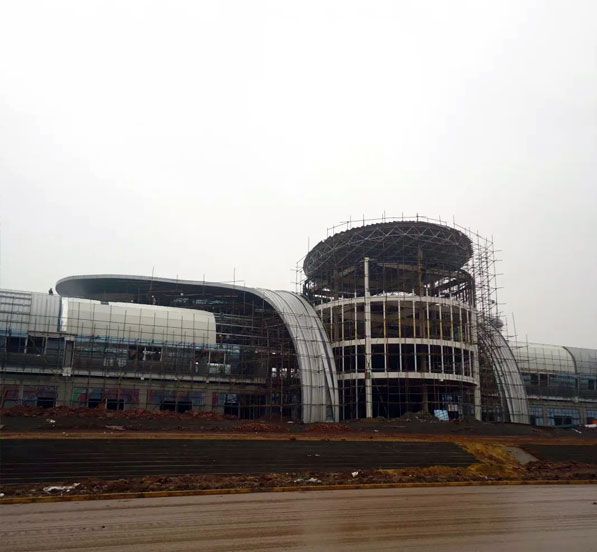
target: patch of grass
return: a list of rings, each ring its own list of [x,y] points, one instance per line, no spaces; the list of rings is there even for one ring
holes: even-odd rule
[[[459,444],[479,461],[465,469],[472,475],[490,479],[520,479],[524,477],[525,472],[524,468],[520,465],[509,451],[503,445],[476,441],[478,442],[464,442]]]

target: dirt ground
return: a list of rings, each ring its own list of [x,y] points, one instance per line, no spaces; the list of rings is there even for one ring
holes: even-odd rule
[[[438,466],[392,470],[372,470],[321,472],[315,471],[280,473],[223,475],[146,476],[108,480],[90,478],[81,480],[73,487],[71,483],[60,489],[60,483],[52,482],[50,486],[38,483],[22,485],[7,485],[2,488],[5,499],[0,498],[0,504],[7,499],[18,497],[70,496],[103,495],[113,493],[135,493],[169,491],[198,491],[210,489],[247,489],[257,491],[265,491],[275,488],[317,488],[331,485],[344,486],[373,484],[392,485],[396,484],[469,482],[474,483],[517,481],[523,482],[542,481],[597,481],[597,465],[566,463],[533,462],[524,466],[519,465],[500,448],[488,447],[478,452],[478,462],[466,468]]]
[[[215,475],[281,473],[310,471],[327,472],[437,466],[466,467],[475,462],[475,458],[454,442],[359,441],[317,440],[278,440],[118,439],[33,439],[13,439],[0,442],[2,480],[4,484],[64,481],[76,482],[83,478],[114,479],[158,475]]]
[[[92,433],[116,432],[208,434],[230,434],[247,435],[251,434],[278,435],[346,437],[350,434],[356,437],[378,437],[407,435],[452,436],[487,436],[530,437],[534,440],[585,439],[597,439],[597,431],[589,429],[540,428],[527,425],[480,422],[473,419],[443,422],[430,417],[422,417],[416,414],[408,414],[398,419],[389,420],[382,418],[334,423],[308,424],[286,421],[240,420],[208,413],[188,413],[180,414],[162,411],[129,410],[125,411],[110,411],[102,409],[74,408],[61,407],[46,409],[27,407],[14,407],[0,411],[0,424],[4,435],[9,434],[81,432]]]
[[[2,485],[0,503],[13,497],[91,495],[100,496],[107,493],[136,493],[162,491],[199,491],[207,489],[237,489],[266,490],[276,487],[302,488],[332,485],[472,482],[531,481],[597,481],[597,459],[588,463],[574,460],[574,455],[563,451],[590,445],[592,451],[597,441],[597,431],[583,428],[542,428],[513,424],[484,423],[473,420],[445,422],[422,419],[412,415],[396,420],[375,419],[331,424],[309,424],[231,419],[210,414],[200,414],[140,411],[116,412],[101,410],[58,408],[52,409],[18,408],[0,412],[0,436],[4,439],[202,439],[312,441],[397,441],[452,442],[457,444],[477,460],[469,466],[436,466],[394,469],[362,469],[292,470],[274,473],[167,475],[151,475],[110,479],[82,478],[75,487],[69,487],[74,481]],[[546,457],[522,466],[507,449],[508,444],[520,447],[540,444],[560,446],[559,456]],[[66,488],[47,489],[52,486],[60,487],[63,482]]]

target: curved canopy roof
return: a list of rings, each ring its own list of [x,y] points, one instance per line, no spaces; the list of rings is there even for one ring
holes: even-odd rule
[[[543,344],[518,342],[514,342],[510,345],[522,372],[536,373],[557,373],[574,375],[577,371],[577,366],[574,357],[566,347],[562,346]]]
[[[333,355],[320,318],[310,304],[299,295],[288,291],[273,291],[219,283],[148,277],[131,275],[106,275],[71,276],[59,280],[56,285],[57,292],[63,296],[93,299],[120,299],[142,303],[161,298],[173,298],[183,295],[193,295],[197,308],[201,308],[201,298],[209,299],[211,305],[220,301],[222,312],[228,308],[242,308],[247,295],[261,299],[271,307],[282,319],[294,344],[300,375],[302,391],[302,417],[304,422],[338,421],[338,389]]]
[[[545,344],[518,342],[511,342],[510,345],[513,353],[522,372],[576,375],[593,377],[597,376],[597,349],[580,348]]]
[[[567,351],[571,354],[574,360],[578,374],[597,375],[597,350],[595,349],[580,348],[574,347],[565,347]]]

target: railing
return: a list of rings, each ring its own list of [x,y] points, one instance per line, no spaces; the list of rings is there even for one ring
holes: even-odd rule
[[[0,353],[0,366],[4,368],[12,366],[21,367],[40,367],[54,370],[62,368],[62,357],[59,355],[44,355],[21,353],[16,353],[7,352],[3,353]]]
[[[178,376],[187,378],[210,379],[222,379],[265,380],[270,370],[265,366],[196,363],[187,359],[172,359],[163,361],[147,360],[143,361],[135,360],[126,360],[122,362],[112,358],[94,358],[75,356],[69,371],[71,375],[90,375],[102,377],[141,377],[146,376],[157,377],[162,376],[167,377]],[[23,371],[40,373],[62,371],[63,367],[62,359],[54,355],[37,355],[22,353],[2,353],[0,357],[0,367],[3,372]]]
[[[578,390],[574,386],[556,385],[551,385],[547,386],[543,385],[534,385],[528,384],[525,386],[528,396],[545,397],[555,397],[570,398],[579,396]]]
[[[590,399],[597,400],[597,390],[581,389],[579,391],[579,397],[583,399]]]

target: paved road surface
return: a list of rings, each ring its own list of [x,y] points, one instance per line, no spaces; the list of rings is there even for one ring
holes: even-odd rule
[[[421,550],[434,551],[559,551],[571,552],[595,550],[597,529],[597,485],[458,487],[278,493],[149,499],[140,499],[0,506],[0,550],[9,552],[62,550],[111,552],[202,551],[308,550],[343,551]]]
[[[528,452],[539,459],[554,462],[569,462],[573,461],[582,463],[597,464],[597,445],[548,445],[526,444],[522,447]]]
[[[476,460],[458,445],[448,442],[304,441],[190,440],[141,440],[137,439],[115,440],[51,440],[0,440],[0,476],[3,484],[79,480],[86,477],[109,478],[113,479],[147,475],[258,473],[322,470],[353,470],[372,468],[394,468],[430,466],[439,464],[447,466],[468,466]]]

